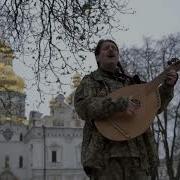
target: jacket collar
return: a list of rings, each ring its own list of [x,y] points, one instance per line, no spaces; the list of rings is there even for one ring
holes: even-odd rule
[[[99,81],[103,81],[104,79],[102,73],[100,69],[97,69],[97,70],[91,73],[91,76],[94,80]]]
[[[118,71],[120,70],[118,70],[113,73],[114,72],[110,72],[100,69],[99,67],[97,70],[91,73],[91,75],[93,78],[94,79],[98,81],[103,81],[104,79],[104,77],[113,78],[111,79],[118,77],[122,76],[120,75],[122,74]]]

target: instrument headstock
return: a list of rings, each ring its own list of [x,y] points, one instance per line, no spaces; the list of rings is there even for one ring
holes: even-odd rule
[[[168,70],[170,68],[171,70],[171,68],[175,70],[176,70],[176,72],[180,70],[180,60],[177,58],[172,58],[172,59],[167,62],[167,63],[169,66]]]

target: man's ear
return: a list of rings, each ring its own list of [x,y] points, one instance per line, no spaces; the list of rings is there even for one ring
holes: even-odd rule
[[[97,62],[99,62],[99,56],[95,56]]]

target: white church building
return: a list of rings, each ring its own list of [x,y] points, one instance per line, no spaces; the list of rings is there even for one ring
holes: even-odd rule
[[[15,74],[13,70],[12,61],[14,56],[11,48],[3,42],[0,42],[0,180],[88,180],[88,178],[85,174],[81,165],[81,157],[80,157],[82,137],[82,132],[83,122],[78,118],[73,106],[73,93],[66,101],[63,95],[59,95],[50,101],[50,115],[43,117],[41,113],[32,110],[30,113],[29,122],[25,116],[25,105],[24,80]],[[76,74],[73,80],[75,88],[80,81],[80,74]]]

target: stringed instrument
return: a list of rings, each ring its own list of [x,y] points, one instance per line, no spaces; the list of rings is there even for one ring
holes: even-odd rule
[[[136,101],[140,102],[140,107],[136,110],[134,115],[132,116],[126,114],[128,113],[122,112],[117,112],[115,113],[111,116],[105,119],[95,121],[95,125],[101,134],[105,137],[111,140],[118,141],[120,141],[129,140],[138,136],[142,134],[149,128],[153,121],[157,113],[157,112],[161,106],[161,101],[159,91],[159,87],[164,81],[166,73],[171,69],[174,69],[176,72],[180,70],[180,62],[177,58],[173,58],[170,66],[166,69],[154,79],[148,83],[131,85],[121,88],[118,89],[108,95],[108,96],[112,98],[113,101],[121,97],[128,97],[131,99],[138,100]]]

